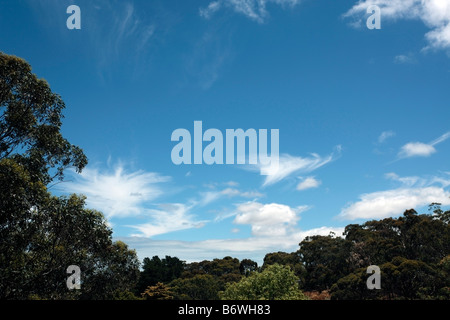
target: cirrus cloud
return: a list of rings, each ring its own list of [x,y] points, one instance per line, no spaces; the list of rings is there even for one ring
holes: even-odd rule
[[[344,17],[352,17],[357,19],[359,25],[362,22],[361,15],[365,14],[368,7],[372,5],[376,5],[380,7],[381,11],[382,19],[396,20],[407,19],[422,20],[426,26],[432,30],[425,34],[428,45],[423,49],[450,49],[450,2],[443,0],[360,0],[349,10],[344,15]]]
[[[268,16],[267,4],[271,3],[285,7],[293,7],[300,3],[300,0],[217,0],[209,3],[207,7],[199,9],[199,15],[206,19],[210,19],[215,13],[224,8],[229,8],[233,9],[237,13],[242,14],[248,18],[259,23],[263,23]]]
[[[141,214],[146,206],[145,204],[159,197],[163,192],[161,183],[168,182],[171,178],[152,172],[146,172],[141,170],[132,172],[126,172],[125,168],[122,164],[115,166],[114,170],[108,170],[100,171],[99,169],[89,167],[84,169],[82,173],[73,177],[74,180],[65,184],[65,190],[71,192],[85,195],[87,198],[86,202],[89,207],[99,210],[108,218],[134,216]]]
[[[282,154],[280,155],[277,163],[271,163],[267,165],[262,164],[258,164],[257,167],[262,175],[265,175],[263,186],[271,185],[281,181],[282,180],[295,173],[301,173],[299,172],[307,173],[311,172],[331,162],[340,157],[342,148],[339,144],[330,155],[323,157],[316,153],[312,153],[309,157],[304,157],[294,156],[287,154]]]

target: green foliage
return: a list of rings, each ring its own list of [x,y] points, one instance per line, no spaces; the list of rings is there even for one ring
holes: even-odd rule
[[[60,96],[53,93],[45,80],[39,79],[31,71],[30,65],[22,59],[4,54],[0,52],[0,159],[11,158],[25,167],[33,181],[41,181],[46,185],[55,177],[62,179],[64,169],[71,166],[75,167],[77,171],[81,171],[87,163],[87,159],[80,148],[71,144],[63,138],[60,132],[63,117],[62,112],[65,106]],[[56,171],[53,176],[49,173],[52,167]]]
[[[244,259],[240,262],[239,269],[240,273],[243,275],[248,276],[250,273],[258,270],[258,264],[254,261],[250,259]]]
[[[176,299],[183,300],[217,300],[220,287],[216,277],[208,274],[198,274],[190,278],[181,279],[181,278],[173,280],[170,284],[170,288],[171,287]]]
[[[147,300],[172,300],[173,298],[173,293],[172,293],[170,288],[159,281],[156,285],[147,287],[147,289],[142,293],[142,297]]]
[[[289,267],[276,264],[268,265],[262,272],[255,272],[235,283],[228,284],[225,291],[220,293],[220,298],[223,300],[307,300],[306,296],[298,289],[298,283],[299,279]]]
[[[74,167],[79,173],[87,163],[87,159],[80,148],[70,144],[60,133],[62,112],[65,106],[61,98],[50,90],[48,84],[31,73],[31,68],[24,60],[0,53],[0,299],[111,299],[117,290],[125,291],[133,288],[139,275],[139,262],[135,253],[122,242],[112,242],[110,229],[101,213],[85,208],[85,200],[83,196],[55,197],[48,192],[47,185],[55,178],[62,180],[64,169]],[[79,266],[82,273],[82,290],[69,291],[66,286],[66,268],[71,265]]]
[[[342,238],[331,235],[325,236],[318,236],[307,237],[299,244],[300,248],[297,253],[306,270],[307,275],[301,288],[306,291],[313,291],[311,290],[321,291],[329,289],[337,280],[347,274],[349,267],[347,259],[349,255],[350,243]]]
[[[341,300],[358,300],[368,298],[366,297],[375,291],[367,289],[366,283],[368,276],[364,267],[339,279],[336,283],[332,285],[331,290],[330,289],[332,299]]]
[[[263,271],[267,266],[275,264],[281,264],[279,265],[289,266],[296,276],[303,282],[306,270],[300,259],[298,252],[289,253],[283,252],[277,252],[273,253],[268,253],[264,258],[264,263],[262,267]]]
[[[111,300],[143,300],[143,298],[138,297],[132,292],[128,290],[123,290],[117,289],[113,294]]]
[[[184,269],[186,263],[175,257],[167,256],[161,260],[158,256],[154,256],[152,259],[146,258],[143,259],[143,270],[140,274],[139,281],[137,285],[137,292],[141,293],[149,286],[154,286],[159,282],[164,283],[168,283],[173,280],[179,277]]]

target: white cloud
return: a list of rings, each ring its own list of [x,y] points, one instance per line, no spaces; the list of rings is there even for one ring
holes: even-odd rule
[[[112,171],[102,172],[97,169],[89,168],[85,168],[82,173],[73,177],[74,181],[65,183],[65,190],[68,192],[82,194],[87,197],[86,203],[89,207],[101,211],[107,218],[132,216],[141,214],[145,208],[146,203],[159,197],[162,193],[161,183],[169,181],[170,177],[165,177],[153,172],[137,171],[129,173],[125,172],[124,165],[119,165]]]
[[[387,139],[395,136],[395,132],[390,130],[388,131],[383,131],[378,138],[378,143],[384,143]]]
[[[421,142],[411,142],[406,144],[402,146],[398,154],[398,159],[413,157],[418,156],[423,157],[427,157],[436,152],[436,150],[434,146],[446,140],[450,137],[450,132],[447,132],[430,143],[426,144]]]
[[[138,236],[151,237],[176,231],[194,228],[199,228],[204,226],[207,221],[197,221],[195,216],[190,213],[193,206],[179,203],[173,203],[171,204],[165,204],[159,205],[160,209],[152,209],[146,210],[146,216],[152,220],[152,222],[143,224],[130,226],[140,231],[142,234],[133,234],[133,236]]]
[[[230,198],[232,197],[255,198],[259,198],[265,196],[257,191],[242,191],[235,188],[230,187],[219,191],[208,191],[200,193],[201,200],[199,201],[199,205],[204,206],[220,199],[221,198],[226,197]]]
[[[444,205],[450,205],[450,192],[438,187],[427,187],[423,188],[402,188],[376,192],[361,195],[358,202],[350,204],[341,211],[339,217],[346,220],[365,219],[380,219],[401,214],[408,209],[424,206],[434,202],[438,202]]]
[[[222,5],[221,1],[213,1],[205,8],[200,8],[199,11],[200,16],[201,16],[206,19],[212,18],[211,17],[212,15],[220,9]]]
[[[218,11],[223,8],[231,8],[236,12],[242,14],[248,18],[255,21],[259,23],[263,23],[268,16],[267,5],[269,3],[273,3],[279,5],[283,7],[293,7],[300,3],[300,0],[217,0],[209,3],[206,8],[200,8],[199,11],[200,16],[209,19]]]
[[[412,64],[416,63],[416,60],[412,54],[406,54],[408,55],[402,54],[401,54],[394,57],[394,62],[398,64]]]
[[[348,11],[344,15],[344,17],[359,17],[366,14],[367,8],[371,5],[376,5],[380,7],[382,20],[385,19],[395,20],[404,19],[420,19],[427,27],[431,29],[425,36],[428,42],[426,49],[450,49],[450,2],[445,0],[360,0]],[[362,22],[361,18],[358,19]]]
[[[316,188],[320,186],[321,185],[321,181],[316,179],[313,177],[308,177],[306,178],[298,184],[296,189],[300,191],[307,190],[307,189]]]
[[[199,199],[192,199],[185,203],[174,203],[160,204],[158,209],[149,209],[141,210],[142,218],[147,219],[149,222],[141,224],[128,226],[140,231],[140,234],[133,234],[133,236],[138,236],[151,237],[176,231],[194,228],[199,228],[204,226],[210,220],[198,220],[196,215],[191,213],[213,202],[225,197],[229,198],[233,197],[256,198],[263,196],[260,193],[251,191],[243,192],[234,188],[226,188],[218,191],[199,192]],[[231,215],[219,216],[214,220],[217,222],[229,217]]]
[[[361,195],[359,201],[350,204],[342,210],[339,216],[340,218],[349,220],[360,219],[379,219],[402,214],[405,210],[413,208],[413,209],[436,202],[446,205],[450,205],[450,192],[444,189],[450,185],[450,179],[447,177],[440,177],[434,176],[425,178],[414,176],[401,177],[395,173],[387,173],[385,177],[400,184],[399,188],[384,191],[380,191]]]
[[[252,233],[255,236],[284,236],[293,230],[299,219],[299,214],[309,208],[308,206],[303,206],[295,208],[292,208],[286,205],[274,203],[268,204],[263,204],[256,202],[248,202],[238,206],[236,216],[233,222],[236,224],[244,224],[251,225]]]
[[[278,182],[295,173],[302,172],[307,173],[315,170],[336,159],[341,154],[341,146],[337,146],[335,152],[325,157],[322,157],[314,152],[310,157],[298,157],[287,154],[283,154],[279,156],[279,160],[277,164],[262,165],[258,165],[261,173],[264,173],[265,179],[263,186],[267,186]]]
[[[405,158],[412,157],[416,156],[427,157],[436,152],[436,150],[432,145],[419,142],[411,142],[406,144],[401,148],[401,149],[398,155],[401,158]]]
[[[419,184],[423,186],[424,185],[424,181],[418,177],[414,176],[408,177],[401,177],[394,173],[388,173],[384,176],[388,179],[399,182],[405,187],[411,187],[415,185],[417,186]],[[419,182],[420,180],[420,184]]]

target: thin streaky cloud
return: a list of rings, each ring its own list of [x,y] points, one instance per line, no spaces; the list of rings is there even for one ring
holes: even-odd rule
[[[397,134],[394,131],[390,130],[388,131],[383,131],[378,138],[378,143],[383,143],[388,139],[395,136]]]
[[[340,157],[342,149],[343,148],[339,145],[335,147],[334,152],[327,156],[323,157],[314,152],[308,157],[293,156],[288,154],[282,154],[279,156],[279,160],[277,164],[262,165],[262,164],[256,165],[260,172],[266,176],[262,187],[267,186],[277,183],[290,176],[297,173],[309,173],[335,160]]]
[[[209,3],[207,7],[203,7],[199,9],[199,15],[206,19],[210,19],[220,10],[226,8],[232,9],[235,12],[243,15],[251,20],[259,23],[263,23],[269,15],[269,13],[267,9],[267,5],[271,3],[278,5],[284,8],[288,7],[293,8],[301,2],[300,0],[217,0]]]
[[[177,231],[195,228],[201,228],[209,221],[205,220],[197,220],[197,217],[191,213],[193,206],[180,203],[171,203],[167,204],[163,204],[159,205],[159,209],[152,209],[146,210],[145,214],[151,221],[151,222],[135,225],[127,225],[131,228],[136,229],[141,233],[130,235],[137,237],[146,237],[151,238],[158,235],[165,234]]]
[[[442,142],[443,142],[449,138],[450,138],[450,132],[448,132],[444,134],[431,142],[430,145],[434,146]]]

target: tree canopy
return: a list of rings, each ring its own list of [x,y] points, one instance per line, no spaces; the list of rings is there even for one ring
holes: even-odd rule
[[[85,198],[80,195],[57,197],[49,193],[48,186],[54,179],[64,180],[64,169],[71,167],[80,173],[87,163],[87,158],[80,148],[69,143],[61,134],[62,112],[65,106],[60,96],[52,92],[46,81],[38,78],[32,73],[29,64],[20,58],[0,53],[0,299],[28,299],[32,298],[49,299],[110,299],[119,291],[132,290],[139,276],[139,262],[134,250],[130,250],[124,242],[112,242],[111,232],[102,213],[85,208]],[[81,270],[81,290],[69,291],[66,285],[67,274],[66,270],[69,265],[78,265]]]
[[[238,282],[228,284],[225,290],[219,294],[222,300],[306,300],[307,298],[299,289],[299,280],[289,266],[283,266],[276,263],[266,267],[262,272],[254,272],[249,276],[242,279]]]

